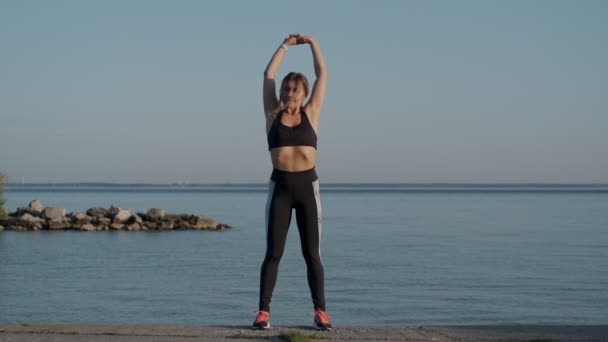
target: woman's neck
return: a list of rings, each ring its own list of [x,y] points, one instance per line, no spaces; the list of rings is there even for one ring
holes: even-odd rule
[[[300,113],[301,107],[299,106],[291,107],[287,106],[284,108],[284,112],[291,115],[295,115],[299,113]]]

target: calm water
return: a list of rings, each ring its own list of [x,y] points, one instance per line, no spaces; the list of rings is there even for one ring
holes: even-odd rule
[[[380,188],[324,188],[321,183],[321,199],[324,217],[321,246],[325,270],[327,310],[336,325],[500,324],[506,323],[571,324],[608,324],[608,191],[498,191],[490,190],[456,191],[387,190]],[[264,254],[264,229],[265,188],[254,187],[232,188],[71,188],[43,187],[5,190],[6,208],[11,211],[38,198],[46,205],[66,207],[67,212],[114,204],[140,212],[158,206],[172,213],[205,214],[234,227],[224,232],[190,231],[149,232],[10,232],[0,232],[0,324],[16,322],[149,323],[197,325],[226,324],[232,325],[251,324],[258,301],[259,271]],[[312,307],[296,225],[293,219],[271,306],[272,325],[310,324]]]

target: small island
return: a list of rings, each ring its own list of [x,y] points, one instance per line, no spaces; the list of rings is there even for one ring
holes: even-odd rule
[[[116,205],[112,204],[110,208],[97,207],[89,209],[85,212],[73,212],[67,213],[65,208],[57,207],[45,207],[40,200],[32,200],[27,207],[21,207],[4,218],[0,218],[0,230],[24,231],[55,230],[100,231],[122,230],[131,231],[170,230],[208,230],[221,231],[231,227],[225,224],[218,223],[210,217],[204,215],[184,214],[171,214],[160,208],[151,208],[145,213],[135,213],[128,209],[124,209]]]

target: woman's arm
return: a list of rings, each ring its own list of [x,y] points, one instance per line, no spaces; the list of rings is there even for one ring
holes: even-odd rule
[[[263,93],[263,97],[264,111],[267,118],[274,116],[280,105],[278,98],[277,100],[275,81],[275,76],[286,52],[286,49],[281,46],[279,46],[271,58],[264,72]],[[289,46],[296,44],[296,34],[292,34],[283,41],[282,45]]]
[[[306,112],[310,115],[312,120],[316,123],[318,123],[318,119],[323,103],[325,94],[327,77],[326,67],[324,61],[319,45],[314,38],[306,36],[300,36],[299,38],[304,43],[310,44],[311,50],[313,55],[313,59],[316,78],[312,90],[310,98],[306,106]]]

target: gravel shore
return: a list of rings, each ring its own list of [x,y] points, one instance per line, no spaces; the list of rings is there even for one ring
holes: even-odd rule
[[[344,326],[336,327],[328,332],[315,330],[311,327],[305,326],[274,327],[265,331],[254,331],[248,326],[208,326],[142,325],[70,324],[16,323],[0,326],[0,341],[67,341],[126,341],[130,342],[157,341],[207,341],[214,342],[225,341],[229,342],[278,341],[285,340],[283,334],[298,332],[310,337],[311,341],[445,341],[524,341],[528,342],[569,341],[608,341],[608,325],[485,325],[431,326],[372,326],[368,327],[356,326]]]

